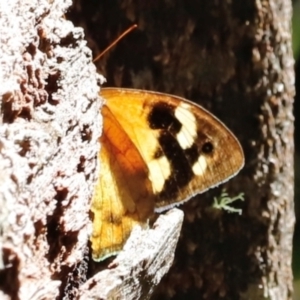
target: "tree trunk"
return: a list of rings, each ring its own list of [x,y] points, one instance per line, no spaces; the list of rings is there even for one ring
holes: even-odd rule
[[[92,62],[92,56],[83,39],[83,32],[81,28],[76,28],[63,16],[71,3],[67,1],[33,1],[29,3],[15,0],[0,2],[1,89],[0,162],[1,169],[0,210],[1,229],[0,234],[0,299],[91,299],[91,297],[112,297],[129,292],[128,286],[136,288],[132,294],[135,300],[141,295],[149,295],[173,262],[174,252],[179,236],[183,215],[181,211],[174,210],[157,221],[155,230],[135,233],[122,254],[110,269],[98,274],[84,284],[87,278],[90,258],[88,244],[91,227],[89,215],[90,202],[96,177],[99,173],[97,162],[101,124],[99,88],[97,82],[102,80]],[[147,275],[152,284],[146,287],[138,282]],[[143,251],[136,254],[137,244],[143,242],[148,255]],[[129,279],[127,283],[118,281],[120,276]],[[132,278],[135,274],[136,284],[132,286]],[[130,262],[126,259],[128,255],[134,257]],[[107,286],[107,282],[113,281],[114,285]]]
[[[293,122],[292,107],[294,91],[294,78],[290,28],[291,4],[288,0],[240,1],[178,0],[174,2],[166,1],[84,1],[76,0],[72,11],[66,16],[86,30],[87,39],[96,53],[107,46],[118,34],[135,22],[139,27],[98,62],[98,68],[107,78],[109,85],[150,89],[184,96],[208,108],[230,127],[242,143],[246,157],[246,166],[238,176],[225,185],[230,194],[245,192],[242,216],[214,210],[211,206],[213,197],[221,193],[219,189],[200,195],[181,207],[185,215],[183,226],[173,265],[156,290],[153,299],[291,299],[292,287],[291,252],[294,221],[293,202]],[[0,207],[2,260],[0,264],[0,299],[69,299],[114,298],[129,299],[127,287],[132,287],[132,299],[149,298],[155,287],[171,264],[181,222],[180,211],[172,211],[158,220],[153,232],[134,234],[122,254],[101,273],[94,271],[99,267],[91,262],[89,274],[87,263],[89,259],[87,244],[90,231],[89,204],[98,170],[96,159],[99,148],[97,141],[100,134],[100,121],[97,78],[89,50],[85,46],[82,31],[62,17],[71,3],[67,1],[48,2],[40,0],[25,2],[15,0],[0,2],[1,94],[0,156],[1,172]],[[147,248],[152,256],[144,254]]]
[[[54,299],[62,295],[74,270],[82,263],[90,230],[89,208],[97,167],[98,138],[100,134],[100,101],[98,93],[96,69],[91,62],[91,54],[83,38],[83,30],[75,27],[63,17],[71,2],[58,0],[50,1],[38,0],[34,1],[11,0],[0,2],[1,94],[0,156],[1,174],[0,194],[1,246],[0,299]],[[83,277],[87,268],[82,264],[81,271]]]
[[[173,266],[158,288],[153,299],[266,299],[291,299],[292,285],[291,257],[294,222],[293,199],[293,121],[292,108],[294,92],[294,76],[291,43],[291,2],[287,0],[247,1],[158,1],[98,1],[94,3],[76,0],[69,17],[76,23],[84,27],[88,40],[96,55],[131,24],[138,23],[138,29],[123,40],[97,63],[99,70],[106,76],[109,86],[142,88],[182,95],[205,106],[223,120],[233,131],[242,143],[246,157],[246,166],[238,176],[225,185],[230,194],[245,192],[242,216],[214,211],[211,207],[213,196],[221,193],[218,189],[197,197],[182,207],[185,217],[182,231]]]

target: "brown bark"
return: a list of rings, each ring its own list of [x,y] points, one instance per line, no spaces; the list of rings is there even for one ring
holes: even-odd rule
[[[293,122],[292,107],[294,92],[294,78],[290,28],[291,12],[291,2],[287,0],[231,1],[190,0],[166,1],[98,1],[94,3],[77,0],[70,17],[84,27],[90,44],[97,52],[105,47],[122,31],[134,22],[140,27],[124,40],[99,62],[99,69],[107,77],[109,85],[150,89],[182,95],[203,105],[220,117],[237,135],[245,150],[246,164],[243,172],[225,185],[231,194],[244,192],[246,200],[243,204],[243,216],[214,211],[210,209],[213,196],[220,191],[213,191],[200,196],[183,206],[185,217],[181,239],[177,249],[174,265],[159,287],[153,299],[171,298],[176,299],[291,299],[292,287],[291,252],[294,221],[293,202]]]
[[[242,216],[211,210],[212,197],[220,191],[207,193],[184,205],[185,219],[173,267],[162,282],[153,299],[171,298],[176,299],[291,299],[292,282],[291,265],[291,247],[294,220],[293,205],[293,126],[292,105],[294,76],[290,32],[291,4],[288,0],[250,1],[185,1],[108,1],[76,2],[71,17],[84,27],[91,45],[96,49],[103,49],[121,31],[134,22],[138,23],[139,29],[124,40],[99,62],[99,68],[107,77],[110,85],[146,88],[182,95],[205,106],[220,117],[236,134],[242,143],[246,154],[246,165],[241,174],[226,185],[231,194],[244,192],[246,196]],[[0,211],[2,260],[0,264],[0,299],[24,299],[85,298],[107,285],[107,281],[98,278],[113,276],[124,269],[139,282],[130,286],[147,299],[163,273],[149,278],[149,265],[153,258],[129,262],[121,255],[115,268],[96,274],[83,285],[87,273],[89,221],[88,213],[93,184],[97,173],[96,159],[100,122],[97,77],[80,29],[74,27],[63,16],[70,3],[61,1],[48,2],[35,0],[30,2],[14,1],[0,1],[1,88],[0,160],[1,170]],[[166,262],[165,273],[172,259],[180,217],[175,211],[174,230],[169,231],[168,254],[160,250],[165,241],[161,237],[152,253],[161,253],[155,259],[153,275],[160,266],[159,262]],[[102,296],[125,295],[121,289],[128,286],[121,279],[121,284],[112,280],[113,293]],[[158,236],[170,229],[167,216],[155,230]],[[134,248],[137,254],[142,254],[143,244],[149,242],[140,240]]]

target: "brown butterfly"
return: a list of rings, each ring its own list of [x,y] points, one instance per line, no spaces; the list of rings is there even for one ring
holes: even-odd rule
[[[244,166],[244,157],[242,149],[238,141],[225,125],[202,107],[183,98],[171,95],[155,92],[130,89],[106,88],[101,90],[101,95],[106,101],[102,109],[103,119],[103,133],[101,139],[101,149],[99,156],[101,167],[101,173],[96,186],[92,204],[93,220],[93,233],[91,239],[93,260],[99,261],[116,254],[121,250],[135,225],[147,226],[147,221],[154,211],[163,211],[186,201],[196,194],[201,193],[233,177]]]

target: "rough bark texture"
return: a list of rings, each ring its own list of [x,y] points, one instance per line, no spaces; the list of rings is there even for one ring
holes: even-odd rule
[[[239,176],[229,182],[226,186],[230,193],[244,192],[246,200],[243,204],[243,216],[210,210],[213,192],[202,195],[183,206],[185,217],[181,239],[177,249],[174,265],[159,287],[153,299],[291,299],[292,287],[291,252],[294,221],[293,200],[293,126],[292,106],[294,93],[294,78],[290,28],[291,4],[290,0],[248,0],[218,1],[204,0],[150,1],[113,1],[109,0],[90,2],[76,0],[72,11],[68,17],[84,27],[91,46],[97,52],[105,47],[122,31],[133,23],[138,23],[139,29],[132,33],[99,62],[99,69],[107,78],[110,86],[115,85],[125,87],[145,88],[182,95],[203,105],[220,117],[237,135],[243,146],[246,156],[246,166]]]
[[[174,253],[178,240],[180,234],[183,217],[183,212],[177,209],[173,209],[166,214],[160,216],[154,225],[154,229],[148,230],[142,230],[139,228],[135,228],[123,250],[106,270],[96,273],[85,283],[80,287],[78,300],[96,299],[102,300],[107,299],[124,299],[128,300],[145,299],[149,299],[162,278],[169,270],[173,262]]]
[[[91,62],[91,54],[83,38],[83,29],[74,27],[72,23],[64,18],[64,14],[72,1],[51,1],[37,0],[33,1],[7,0],[0,2],[0,82],[1,112],[0,135],[0,220],[1,224],[0,239],[1,250],[0,291],[0,299],[54,299],[61,296],[68,285],[68,281],[83,259],[90,230],[90,224],[88,211],[97,169],[96,159],[99,146],[97,141],[100,134],[99,102],[96,69]],[[83,266],[81,272],[83,279],[87,269]]]
[[[110,266],[110,270],[99,272],[94,276],[95,264],[89,262],[88,238],[91,231],[89,211],[94,182],[98,173],[97,154],[99,150],[98,139],[101,127],[99,89],[97,82],[102,79],[96,72],[90,51],[86,46],[81,28],[76,28],[63,16],[72,2],[59,0],[50,2],[39,0],[27,2],[14,0],[0,2],[0,60],[1,64],[0,77],[1,116],[0,131],[0,254],[0,299],[70,299],[113,298],[117,296],[134,299],[150,296],[162,277],[169,269],[173,261],[174,253],[179,236],[183,216],[181,211],[175,210],[158,219],[154,230],[137,233],[126,247],[126,251]],[[88,276],[93,277],[84,284]]]

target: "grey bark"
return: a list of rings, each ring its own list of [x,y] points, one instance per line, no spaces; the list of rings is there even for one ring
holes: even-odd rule
[[[104,299],[124,299],[128,300],[143,299],[150,299],[155,289],[160,282],[162,278],[169,270],[173,262],[174,256],[174,251],[176,247],[180,233],[183,217],[183,212],[177,209],[173,209],[164,215],[160,216],[154,225],[154,229],[146,230],[142,230],[138,227],[134,229],[122,252],[117,257],[107,268],[101,272],[97,272],[82,285],[80,286],[78,299],[82,300],[95,299],[103,300]]]
[[[1,85],[0,89],[1,109],[0,138],[0,219],[1,223],[0,242],[1,250],[0,299],[54,299],[62,295],[69,276],[83,259],[90,230],[89,205],[97,168],[96,159],[99,146],[97,141],[100,133],[99,101],[96,70],[91,61],[91,54],[83,38],[83,30],[75,27],[63,17],[71,1],[46,1],[42,0],[30,1],[13,0],[0,2],[0,68]]]

